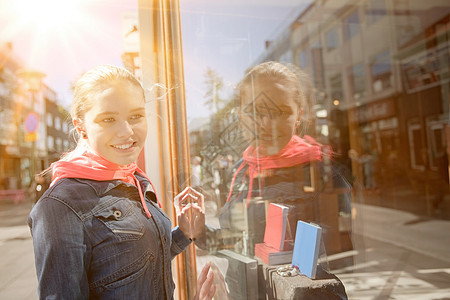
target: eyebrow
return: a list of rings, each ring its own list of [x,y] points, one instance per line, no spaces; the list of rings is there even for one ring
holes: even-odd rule
[[[117,115],[120,113],[118,112],[110,112],[106,111],[108,112],[103,112],[98,114],[97,116],[108,115]],[[131,113],[145,111],[145,107],[140,108],[134,109],[130,111]]]
[[[291,110],[293,109],[289,106],[282,105],[278,106],[278,108],[283,109],[291,109]]]

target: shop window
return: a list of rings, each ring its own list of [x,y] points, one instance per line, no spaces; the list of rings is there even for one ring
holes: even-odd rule
[[[374,93],[378,93],[390,88],[394,85],[392,83],[393,79],[392,68],[390,54],[390,50],[385,50],[374,57],[371,65],[371,69],[372,89]]]
[[[359,33],[360,29],[360,24],[358,11],[354,11],[345,21],[345,35],[346,39],[350,39],[357,35]]]

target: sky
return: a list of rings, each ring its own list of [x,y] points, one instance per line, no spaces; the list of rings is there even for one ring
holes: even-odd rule
[[[223,79],[224,89],[220,97],[229,100],[232,95],[234,87],[243,76],[246,69],[257,61],[265,49],[265,41],[273,39],[291,23],[308,1],[296,0],[279,0],[275,1],[261,0],[254,0],[240,1],[236,0],[220,1],[192,1],[186,0],[181,2],[181,15],[187,107],[188,121],[198,116],[208,115],[212,109],[204,108],[205,96],[205,73],[208,68],[212,69]]]
[[[44,83],[57,92],[60,103],[67,107],[71,104],[71,86],[82,73],[99,64],[113,64],[122,66],[121,55],[124,49],[123,15],[138,11],[138,0],[0,0],[0,43],[12,41],[14,51],[27,69],[34,69],[45,73]],[[264,41],[272,38],[292,21],[306,0],[249,0],[245,1],[231,0],[181,0],[181,17],[188,120],[209,115],[210,111],[204,107],[204,75],[207,68],[213,69],[224,79],[225,89],[223,97],[227,97],[236,83],[242,76],[246,68],[251,65],[264,50]]]
[[[44,83],[57,92],[61,104],[69,106],[71,102],[71,85],[82,73],[99,64],[109,64],[122,65],[120,56],[123,51],[122,26],[122,14],[127,11],[137,11],[137,1],[121,0],[0,0],[0,42],[12,42],[14,51],[22,61],[24,68],[37,70],[45,73]]]

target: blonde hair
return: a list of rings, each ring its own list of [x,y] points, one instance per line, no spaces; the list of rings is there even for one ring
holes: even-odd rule
[[[142,95],[144,96],[144,91],[141,84],[130,72],[123,68],[111,65],[100,65],[86,72],[77,82],[74,91],[73,101],[70,112],[72,119],[77,119],[84,121],[85,113],[91,109],[93,105],[93,95],[105,89],[105,86],[110,86],[114,83],[121,82],[127,82],[137,87],[142,91]]]
[[[307,125],[311,119],[310,108],[315,103],[315,96],[313,83],[308,74],[293,64],[285,64],[274,61],[267,61],[259,64],[248,69],[247,68],[246,74],[237,87],[240,94],[238,100],[242,94],[243,90],[247,85],[252,83],[259,79],[271,79],[284,85],[289,84],[293,89],[294,96],[296,99],[299,109],[303,112],[301,118],[303,127],[302,131],[306,130]]]

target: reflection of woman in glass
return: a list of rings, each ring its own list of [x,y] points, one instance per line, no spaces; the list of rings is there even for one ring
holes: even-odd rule
[[[279,202],[289,207],[291,219],[290,226],[292,234],[294,234],[296,220],[300,220],[317,223],[325,229],[324,239],[327,252],[337,252],[341,249],[338,225],[339,210],[337,197],[329,201],[322,192],[336,183],[347,185],[345,180],[336,175],[326,176],[325,172],[328,168],[330,148],[321,145],[308,135],[300,136],[310,119],[308,115],[308,107],[313,98],[313,86],[307,74],[296,68],[276,62],[266,62],[249,69],[239,86],[239,117],[247,139],[251,141],[251,145],[245,150],[233,176],[227,200],[219,215],[221,229],[230,229],[229,241],[224,240],[224,245],[219,245],[211,233],[208,242],[220,248],[227,245],[248,254],[253,255],[254,244],[262,242],[264,235],[266,202]],[[243,210],[247,210],[248,240],[236,244],[236,238],[240,239],[238,224]],[[341,199],[341,205],[349,202]],[[221,237],[227,236],[222,232]]]
[[[219,213],[220,230],[208,227],[206,239],[196,242],[200,247],[205,246],[212,250],[223,248],[232,249],[241,254],[253,256],[256,243],[263,243],[265,230],[267,205],[274,202],[283,204],[289,208],[289,220],[288,229],[294,238],[297,219],[322,225],[326,251],[330,253],[342,251],[338,220],[339,210],[338,196],[328,192],[337,181],[338,176],[332,175],[330,164],[331,149],[318,143],[308,135],[299,136],[310,120],[308,116],[308,108],[313,96],[313,88],[309,78],[302,70],[276,62],[266,62],[249,69],[239,86],[239,118],[246,138],[251,143],[243,153],[242,159],[236,164],[226,203]],[[228,272],[227,276],[237,276]],[[228,282],[239,282],[239,280],[232,280]]]
[[[313,199],[317,198],[317,191],[305,192],[307,186],[311,186],[310,163],[315,161],[320,162],[323,158],[321,146],[312,138],[308,136],[302,138],[296,134],[308,122],[307,103],[312,97],[312,85],[307,75],[299,70],[293,72],[285,65],[275,62],[266,62],[251,68],[241,82],[239,87],[240,99],[239,107],[241,124],[243,128],[247,139],[252,140],[252,144],[244,151],[242,159],[234,175],[226,204],[220,214],[221,228],[232,228],[234,206],[239,203],[245,203],[248,208],[249,238],[248,252],[252,255],[254,243],[262,242],[264,234],[265,218],[265,209],[264,205],[250,204],[251,199],[269,200],[271,202],[280,202],[290,205],[291,213],[295,218],[310,221],[318,221],[314,214],[317,209]],[[252,226],[255,230],[252,234]]]

